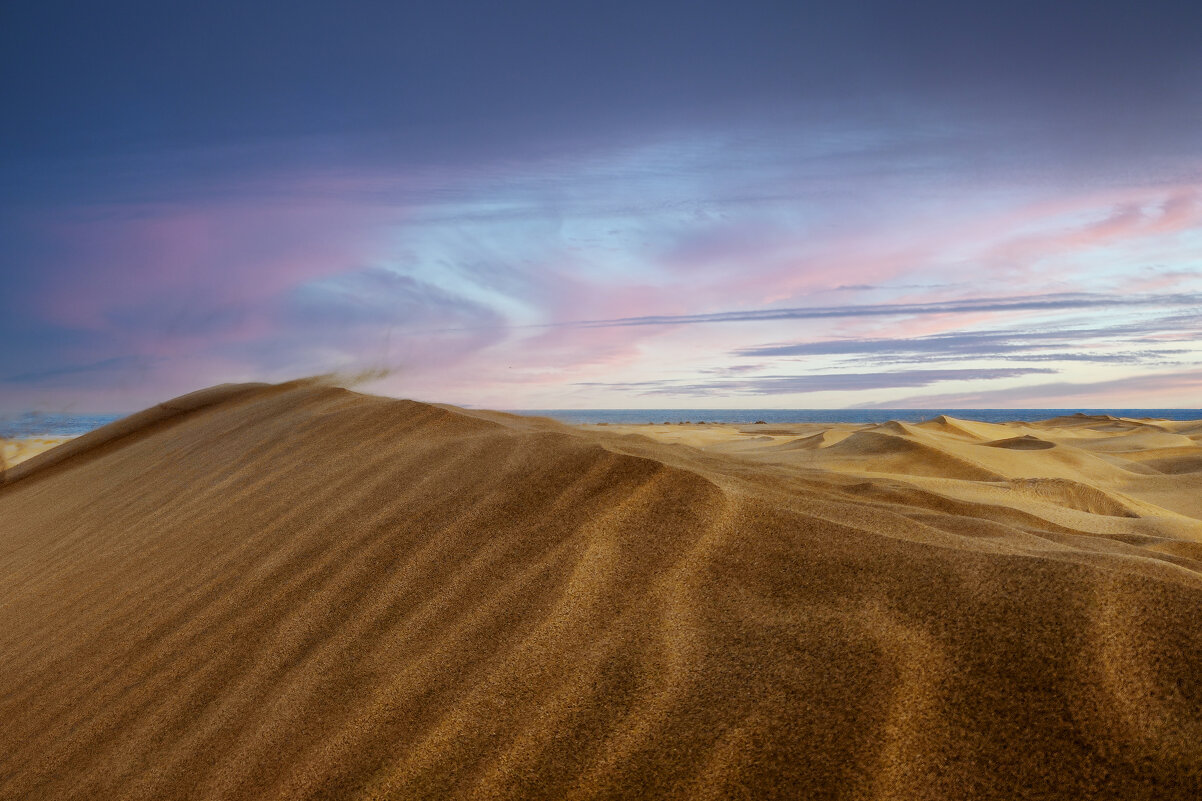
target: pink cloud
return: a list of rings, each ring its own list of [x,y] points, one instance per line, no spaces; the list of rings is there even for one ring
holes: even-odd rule
[[[184,302],[231,304],[256,302],[311,279],[361,267],[379,246],[380,215],[372,210],[308,204],[264,206],[236,202],[193,207],[92,208],[67,220],[44,224],[46,235],[61,243],[61,259],[36,296],[42,312],[56,322],[83,327],[103,327],[106,313],[114,308],[137,307],[171,298]]]
[[[1104,218],[1090,223],[1065,222],[1049,230],[1005,236],[987,248],[982,255],[984,263],[995,269],[1020,276],[1031,272],[1046,259],[1080,256],[1101,249],[1136,243],[1153,238],[1159,240],[1202,227],[1202,210],[1197,201],[1199,190],[1191,188],[1153,190],[1134,198],[1129,194],[1099,207],[1095,198],[1087,198],[1078,202],[1074,210],[1064,205],[1061,210],[1079,216],[1098,211],[1108,212]],[[1028,224],[1038,224],[1038,218],[1032,217]]]
[[[869,405],[887,408],[1196,408],[1202,393],[1202,369],[1166,373],[1148,373],[1090,382],[1045,382],[1012,388],[955,393],[919,395],[885,400]]]
[[[119,354],[142,357],[165,387],[306,369],[339,369],[360,361],[393,361],[405,371],[396,388],[465,402],[476,395],[514,406],[536,389],[572,393],[575,382],[723,368],[724,353],[765,342],[838,337],[919,337],[1037,317],[1039,310],[693,326],[511,328],[510,315],[546,323],[863,302],[925,303],[997,294],[1038,298],[1051,292],[1094,288],[1083,256],[1129,247],[1137,255],[1158,247],[1180,256],[1177,238],[1202,226],[1202,189],[1195,185],[1128,188],[1018,200],[970,184],[912,200],[898,196],[822,210],[810,200],[750,209],[731,204],[730,214],[617,216],[626,238],[616,245],[589,228],[589,240],[567,234],[576,200],[588,230],[590,192],[539,166],[524,176],[516,167],[438,176],[296,174],[270,189],[244,187],[223,200],[89,207],[39,223],[43,240],[56,244],[27,290],[31,310],[53,324],[89,335],[63,348],[64,359],[83,365]],[[1190,271],[1117,272],[1132,292],[1189,283]],[[374,282],[371,270],[386,263],[411,281]],[[517,218],[512,230],[503,216],[511,206]],[[542,196],[537,190],[553,177],[557,182]],[[557,163],[554,170],[571,175],[572,165]],[[549,217],[531,225],[521,215]]]

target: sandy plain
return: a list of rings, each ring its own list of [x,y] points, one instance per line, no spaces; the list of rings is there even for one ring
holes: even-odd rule
[[[1003,426],[941,417],[918,425],[584,426],[368,396],[317,384],[220,386],[157,406],[8,467],[0,499],[0,798],[888,798],[1202,798],[1202,423],[1078,416]]]

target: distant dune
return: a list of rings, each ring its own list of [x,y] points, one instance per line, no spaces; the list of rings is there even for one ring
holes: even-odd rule
[[[39,454],[56,447],[73,438],[71,437],[42,435],[40,436],[6,439],[0,438],[0,470],[14,466]]]
[[[1198,799],[1202,789],[1202,423],[1078,417],[1002,426],[942,417],[922,424],[754,426],[586,426],[373,397],[304,382],[215,388],[161,405],[25,460],[5,473],[0,497],[0,797],[7,799],[511,798]]]

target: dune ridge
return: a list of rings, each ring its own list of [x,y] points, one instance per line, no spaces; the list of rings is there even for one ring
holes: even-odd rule
[[[1202,475],[1185,471],[1197,454],[1164,451],[1147,463],[1080,445],[1115,421],[1072,418],[1014,427],[1056,445],[1036,452],[984,446],[996,432],[970,424],[792,428],[753,442],[735,426],[661,432],[658,427],[570,427],[550,421],[381,398],[307,383],[221,387],[155,407],[17,465],[0,488],[0,798],[191,798],[1197,798],[1202,791],[1202,526],[1191,505]],[[1196,425],[1155,423],[1164,433],[1196,434]]]
[[[269,384],[225,384],[187,394],[134,414],[72,439],[49,451],[43,452],[23,461],[0,474],[0,485],[17,481],[38,471],[47,470],[72,459],[88,458],[110,444],[142,434],[153,427],[167,425],[188,414],[211,406],[222,405],[241,397],[268,390]]]

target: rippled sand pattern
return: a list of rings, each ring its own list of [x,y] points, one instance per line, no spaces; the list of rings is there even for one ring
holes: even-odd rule
[[[56,447],[8,469],[0,494],[0,796],[6,799],[513,798],[1200,798],[1202,775],[1202,423],[1075,418],[1005,426],[941,418],[918,425],[850,426],[650,426],[568,427],[550,421],[371,397],[313,384],[224,386],[173,401]]]

